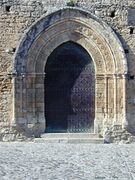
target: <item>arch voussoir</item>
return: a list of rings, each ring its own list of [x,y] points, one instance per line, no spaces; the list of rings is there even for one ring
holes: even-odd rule
[[[78,9],[64,9],[59,11],[42,18],[30,28],[20,44],[14,60],[14,70],[19,74],[24,74],[23,81],[18,82],[22,85],[15,84],[16,98],[20,97],[26,102],[19,108],[15,102],[15,111],[14,118],[16,119],[16,123],[19,123],[20,118],[23,121],[28,122],[27,125],[32,124],[33,128],[37,122],[41,124],[40,130],[43,132],[45,128],[45,119],[44,110],[45,106],[44,99],[45,94],[44,87],[44,79],[45,75],[44,71],[48,57],[55,49],[63,43],[70,41],[78,44],[84,48],[89,54],[94,62],[95,68],[95,78],[96,82],[95,99],[95,132],[101,133],[104,127],[110,125],[110,127],[113,123],[122,124],[126,121],[125,110],[125,93],[121,94],[122,91],[125,85],[125,80],[124,76],[127,72],[127,64],[125,55],[122,47],[120,42],[115,34],[110,27],[103,22],[99,19],[88,12],[84,12]],[[22,118],[22,114],[17,112],[22,112],[23,108],[25,110],[25,114]],[[16,77],[17,80],[20,77]]]

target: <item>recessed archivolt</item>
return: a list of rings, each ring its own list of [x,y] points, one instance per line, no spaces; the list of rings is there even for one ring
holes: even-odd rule
[[[83,36],[80,36],[80,34],[73,31],[72,33],[71,31],[69,36],[68,34],[69,30],[66,30],[66,31],[56,34],[50,39],[49,40],[49,41],[42,45],[42,46],[39,52],[35,53],[35,56],[31,57],[31,55],[29,55],[28,62],[29,62],[28,67],[29,72],[34,72],[36,71],[35,68],[41,72],[45,71],[44,70],[45,64],[48,57],[54,49],[63,43],[68,41],[72,41],[77,43],[79,44],[86,49],[94,60],[96,71],[100,73],[105,73],[106,71],[105,66],[104,59],[100,51],[93,42],[92,42]],[[34,54],[32,52],[36,52],[36,51],[32,50],[30,54]],[[31,62],[32,59],[32,64]],[[31,69],[30,67],[31,65]]]
[[[127,73],[127,64],[124,52],[121,44],[117,37],[110,27],[96,17],[87,12],[83,11],[79,9],[64,9],[51,14],[41,19],[35,24],[32,26],[26,35],[21,42],[15,57],[15,69],[22,71],[22,68],[24,72],[26,67],[27,62],[28,52],[28,50],[31,55],[30,51],[33,53],[31,50],[34,46],[33,41],[34,40],[36,45],[36,49],[41,48],[41,44],[43,44],[45,40],[47,43],[47,38],[51,36],[54,32],[57,27],[61,26],[61,28],[57,31],[62,31],[62,27],[63,25],[63,29],[65,25],[69,27],[69,25],[71,30],[69,32],[73,29],[81,34],[88,39],[90,39],[93,44],[95,43],[104,58],[106,66],[106,73],[117,73],[122,74]],[[41,42],[36,44],[35,42],[39,42],[38,41],[39,38]],[[34,54],[30,56],[35,58]],[[43,36],[43,39],[40,38],[40,36]],[[42,35],[45,34],[44,36]]]
[[[44,106],[45,106],[44,99],[45,94],[44,89],[44,73],[45,63],[48,57],[55,48],[64,42],[69,41],[73,41],[83,46],[91,56],[95,64],[96,71],[96,75],[95,116],[95,121],[99,132],[102,127],[105,119],[109,123],[113,122],[111,117],[111,122],[109,118],[109,108],[111,109],[115,118],[115,122],[121,115],[123,119],[126,120],[126,115],[125,87],[125,83],[126,79],[122,78],[125,76],[119,76],[122,79],[118,79],[117,75],[127,73],[127,68],[126,59],[121,44],[113,31],[107,25],[97,18],[89,13],[87,13],[77,9],[69,9],[56,12],[55,13],[41,19],[35,24],[29,30],[25,35],[21,42],[15,55],[14,64],[14,69],[19,73],[23,73],[27,72],[26,76],[21,77],[21,82],[20,80],[20,76],[15,76],[14,84],[15,96],[13,101],[14,105],[13,113],[17,123],[20,119],[28,120],[26,121],[31,123],[29,124],[36,122],[38,118],[42,124],[44,132],[45,127]],[[120,109],[119,101],[120,95],[123,99],[123,115],[119,114],[118,110]],[[18,100],[21,101],[22,105],[18,107]],[[104,109],[106,113],[106,118],[104,115]],[[23,110],[27,111],[22,115]],[[29,99],[29,93],[32,94]],[[31,109],[31,112],[28,110]],[[124,92],[123,94],[120,92]],[[98,98],[102,98],[101,100]],[[31,101],[29,104],[29,100]]]
[[[99,53],[101,52],[93,45],[90,45],[90,41],[84,38],[78,40],[77,41],[75,36],[71,34],[70,36],[66,36],[65,34],[66,32],[58,34],[57,34],[54,39],[51,39],[46,45],[42,47],[42,49],[38,55],[36,61],[35,59],[36,65],[35,63],[36,70],[34,71],[38,72],[40,69],[42,73],[44,70],[45,65],[48,57],[55,48],[56,48],[63,43],[71,40],[76,43],[79,44],[86,49],[89,54],[91,55],[92,59],[94,59],[95,68],[96,72],[97,72],[101,73],[106,72],[105,69],[104,64],[104,60],[102,56],[103,55]],[[47,48],[47,53],[46,51]]]
[[[53,48],[53,44],[58,44],[55,48],[60,44],[54,43],[59,40],[57,37],[58,35],[61,40],[61,44],[66,41],[74,41],[84,47],[85,45],[84,40],[88,39],[87,40],[87,44],[89,44],[86,49],[89,49],[89,52],[93,58],[95,62],[97,69],[98,73],[115,73],[115,63],[111,53],[110,50],[102,39],[97,35],[93,31],[93,30],[83,25],[82,24],[72,20],[66,22],[65,21],[58,23],[54,26],[50,28],[39,36],[33,44],[29,52],[28,61],[28,66],[35,62],[33,61],[37,59],[38,59],[39,55],[41,58],[42,54],[43,53],[44,58],[50,54],[54,49]],[[51,44],[47,46],[48,42],[52,42],[52,46]],[[43,48],[46,53],[42,52]],[[99,58],[98,54],[99,52],[100,56]],[[31,69],[32,68],[27,68],[30,70]],[[75,39],[75,35],[76,33],[76,37]],[[99,68],[100,70],[98,70],[98,66]],[[99,71],[101,71],[102,68],[102,72]],[[51,48],[48,47],[50,46]]]

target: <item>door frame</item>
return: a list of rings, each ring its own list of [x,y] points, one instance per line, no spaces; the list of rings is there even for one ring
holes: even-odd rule
[[[128,70],[126,57],[121,43],[116,35],[110,27],[100,19],[88,12],[77,8],[65,8],[65,9],[57,11],[48,15],[44,16],[40,19],[28,29],[18,46],[14,59],[13,70],[14,75],[12,92],[13,94],[13,104],[11,125],[23,126],[31,131],[35,131],[35,127],[37,123],[40,124],[39,131],[43,132],[45,128],[44,109],[44,75],[45,77],[44,69],[47,59],[53,50],[61,44],[68,41],[72,41],[82,46],[89,53],[93,60],[95,67],[96,79],[95,110],[94,131],[97,133],[102,133],[104,128],[107,126],[111,127],[114,124],[125,126],[127,124],[126,109],[126,77]]]

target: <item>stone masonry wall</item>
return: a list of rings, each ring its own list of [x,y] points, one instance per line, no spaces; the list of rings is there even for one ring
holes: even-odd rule
[[[0,127],[5,126],[9,126],[12,118],[12,105],[11,101],[12,95],[11,91],[12,87],[12,72],[13,56],[19,43],[21,38],[27,29],[39,18],[43,15],[50,13],[55,10],[65,7],[68,5],[74,5],[83,9],[91,12],[102,19],[113,28],[116,33],[120,39],[122,43],[126,53],[128,62],[129,71],[127,85],[127,118],[130,126],[130,130],[135,131],[135,94],[134,96],[135,88],[135,40],[134,42],[135,36],[135,0],[79,0],[73,1],[76,3],[70,3],[69,4],[70,0],[17,0],[0,0]]]

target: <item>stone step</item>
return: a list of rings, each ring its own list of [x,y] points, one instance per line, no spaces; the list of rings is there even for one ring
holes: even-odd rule
[[[50,139],[44,138],[35,138],[34,141],[36,143],[71,143],[75,144],[80,143],[86,143],[99,144],[103,144],[104,142],[103,138],[88,138],[90,139],[86,138],[88,139],[82,138],[84,139],[72,138],[69,139],[65,138],[60,138],[62,139],[54,138],[48,138]]]
[[[82,138],[80,139],[85,138],[85,139],[88,138],[99,138],[99,134],[91,133],[45,133],[41,135],[41,138]]]
[[[103,138],[99,138],[99,135],[97,134],[81,133],[46,133],[41,136],[41,138],[36,138],[35,137],[34,142],[39,143],[71,143],[75,144],[80,143],[88,143],[99,144],[103,144],[104,142]]]

